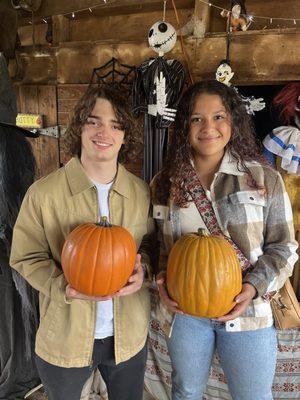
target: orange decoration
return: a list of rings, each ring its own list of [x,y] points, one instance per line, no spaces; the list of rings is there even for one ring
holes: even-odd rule
[[[132,236],[125,228],[109,224],[106,217],[102,217],[100,223],[89,223],[83,224],[74,229],[67,237],[62,250],[61,263],[66,279],[73,288],[84,294],[94,296],[105,296],[113,294],[122,288],[127,282],[133,271],[136,257],[136,243]]]
[[[208,232],[203,229],[199,229],[197,233],[190,233],[183,236],[175,243],[169,255],[167,269],[167,287],[170,297],[177,302],[180,309],[189,314],[200,317],[211,318],[222,316],[228,313],[235,305],[234,298],[241,292],[242,286],[242,279],[241,268],[235,251],[229,243],[224,238],[217,236],[210,236]]]

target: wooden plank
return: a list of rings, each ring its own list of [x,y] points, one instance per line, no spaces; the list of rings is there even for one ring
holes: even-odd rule
[[[57,69],[56,48],[54,47],[50,48],[49,46],[36,46],[35,50],[31,47],[27,48],[23,48],[20,50],[16,51],[16,56],[18,63],[18,76],[14,81],[25,85],[28,84],[56,84],[57,74]]]
[[[133,40],[147,40],[150,27],[157,21],[162,19],[162,11],[151,11],[153,12],[131,14],[114,16],[97,17],[92,15],[88,18],[70,20],[70,41],[84,41],[89,40],[93,41],[102,40],[113,40],[117,42],[122,38],[122,41]],[[193,13],[193,9],[182,9],[178,11],[182,27],[191,19]],[[167,10],[166,15],[166,20],[176,28],[177,28],[176,18],[173,10]],[[124,20],[126,20],[126,24],[124,24]]]
[[[41,135],[39,139],[40,165],[41,174],[46,175],[60,167],[59,166],[59,139],[42,135]],[[57,103],[56,86],[39,86],[38,89],[39,113],[44,116],[44,126],[46,127],[57,126]]]
[[[195,37],[200,38],[204,37],[205,33],[209,31],[210,27],[211,11],[211,7],[210,7],[203,3],[199,0],[195,0],[194,19],[194,29],[193,34]]]
[[[61,42],[65,42],[70,40],[70,20],[65,17],[66,16],[60,15],[55,15],[52,17],[53,25],[53,44],[57,44]]]
[[[232,84],[239,85],[281,83],[300,79],[300,72],[299,68],[300,60],[300,52],[298,51],[300,44],[300,34],[296,31],[285,33],[275,32],[269,33],[263,31],[259,32],[241,32],[235,34],[230,47],[231,63],[232,68],[235,73]],[[199,79],[213,79],[219,62],[223,59],[226,53],[226,39],[225,34],[208,37],[197,44],[196,56],[192,71],[194,75]]]
[[[57,80],[58,84],[77,83],[87,84],[90,80],[93,69],[103,65],[113,57],[117,58],[122,63],[138,66],[146,59],[157,55],[148,46],[146,41],[119,42],[111,41],[99,41],[95,42],[81,42],[63,43],[55,49],[47,49],[34,53],[29,49],[21,51],[19,64],[23,77],[22,82],[37,82],[50,83]],[[238,32],[233,36],[230,51],[232,66],[235,72],[234,83],[241,84],[275,83],[299,80],[300,48],[300,29],[287,30],[257,31]],[[204,39],[186,38],[184,42],[192,74],[195,80],[200,79],[213,78],[217,67],[226,54],[226,34],[208,34]],[[185,64],[179,41],[171,52],[166,54],[166,58],[176,58]],[[75,64],[79,68],[74,68]],[[57,76],[55,73],[57,67]]]
[[[138,2],[135,0],[110,0],[106,3],[98,0],[70,0],[66,1],[56,0],[47,1],[43,1],[41,7],[35,14],[35,18],[36,20],[55,15],[60,15],[67,14],[70,18],[73,11],[85,9],[88,11],[80,13],[85,15],[89,14],[89,7],[93,7],[93,13],[98,13],[103,16],[126,14],[137,12],[142,12],[159,10],[163,10],[163,0],[145,0]],[[178,9],[183,8],[192,8],[194,5],[194,0],[176,0],[176,6]],[[167,1],[167,8],[171,10],[172,6],[171,1]],[[23,21],[28,21],[28,17],[22,17]],[[81,14],[76,11],[76,15]]]
[[[39,113],[44,116],[45,126],[57,126],[56,86],[19,85],[18,89],[19,105],[19,112],[26,113]],[[59,167],[59,144],[57,139],[41,135],[39,138],[33,139],[29,139],[31,143],[37,164],[37,178],[46,175]]]

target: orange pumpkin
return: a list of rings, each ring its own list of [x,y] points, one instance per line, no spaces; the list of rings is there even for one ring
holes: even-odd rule
[[[217,236],[210,236],[208,232],[203,229],[199,229],[198,233],[190,233],[183,236],[175,243],[169,255],[167,267],[167,287],[170,297],[177,302],[180,309],[189,314],[200,317],[213,318],[227,314],[235,306],[234,297],[240,293],[242,286],[242,281],[241,268],[235,251],[229,243],[224,238]]]
[[[85,294],[93,296],[105,296],[113,294],[123,287],[127,282],[133,271],[136,257],[136,244],[132,236],[125,228],[109,224],[106,217],[102,217],[100,223],[89,223],[83,224],[74,229],[67,237],[62,250],[61,263],[67,281],[78,291]]]

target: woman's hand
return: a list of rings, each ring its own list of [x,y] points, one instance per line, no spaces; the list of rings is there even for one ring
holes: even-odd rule
[[[237,303],[231,311],[227,314],[223,316],[214,319],[217,321],[224,322],[231,320],[232,320],[238,317],[242,314],[243,314],[246,309],[249,305],[251,301],[256,295],[257,294],[256,290],[252,284],[248,283],[244,283],[242,286],[242,290],[238,296],[236,296],[235,301]]]
[[[169,297],[165,282],[166,282],[166,274],[165,272],[161,272],[156,276],[156,281],[159,293],[160,299],[170,312],[175,313],[184,314],[184,312],[178,308],[178,304]]]

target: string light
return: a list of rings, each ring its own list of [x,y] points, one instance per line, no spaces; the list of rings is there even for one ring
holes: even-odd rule
[[[276,17],[264,16],[254,15],[256,16],[251,15],[247,15],[247,16],[250,20],[252,23],[254,20],[255,19],[263,19],[270,20],[270,23],[272,23],[274,18],[274,20],[287,21],[294,21],[294,24],[296,24],[298,20],[300,23],[300,19],[298,18],[290,18]],[[229,13],[231,13],[232,12],[228,10],[223,7],[218,6],[213,4],[210,2],[203,0],[197,0],[204,4],[208,5],[210,7],[217,8],[215,9],[223,10]]]
[[[284,21],[290,21],[294,23],[294,25],[296,25],[298,20],[300,23],[300,18],[288,18],[276,17],[264,16],[254,15],[256,16],[251,15],[247,15],[251,22],[253,22],[255,18],[256,19],[264,19],[269,20],[271,25],[273,22],[273,20]],[[202,3],[214,8],[221,10],[224,10],[229,13],[232,12],[224,8],[213,4],[213,3],[203,0],[197,0]],[[98,5],[100,4],[93,6],[76,10],[72,12],[72,18],[75,18],[75,12],[77,13],[83,11],[89,10],[92,14],[92,9],[102,6],[100,5],[102,4]],[[46,17],[41,20],[43,20],[51,17],[58,14],[53,14]],[[109,0],[103,0],[104,4],[109,4]],[[70,15],[70,13],[65,13],[63,14],[59,14],[60,15]],[[28,22],[31,23],[31,21]]]

